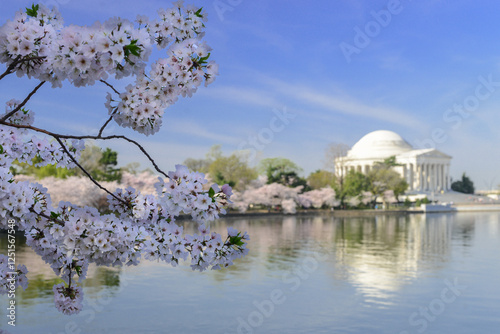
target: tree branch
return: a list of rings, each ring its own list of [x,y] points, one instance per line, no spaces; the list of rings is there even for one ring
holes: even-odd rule
[[[118,95],[120,95],[120,93],[110,84],[104,80],[102,79],[98,80],[103,83],[109,87]]]
[[[98,137],[101,137],[103,132],[105,128],[109,123],[112,119],[115,112],[116,112],[116,107],[115,109],[108,120],[106,121],[100,129],[98,133]],[[120,95],[120,93],[110,84],[109,83],[102,79],[98,80],[103,83],[109,87],[118,95]]]
[[[20,55],[16,57],[13,62],[9,65],[5,71],[5,72],[0,75],[0,80],[4,78],[6,76],[12,73],[15,66],[19,63],[19,59],[22,57]]]
[[[121,139],[129,142],[133,144],[138,147],[145,156],[146,156],[157,172],[161,174],[167,178],[169,177],[165,172],[160,169],[154,160],[141,145],[137,142],[125,136],[121,135],[114,135],[102,137],[103,136],[96,136],[86,135],[82,136],[70,135],[66,135],[54,133],[46,130],[28,125],[20,125],[7,122],[0,120],[0,124],[16,128],[20,128],[29,129],[38,132],[43,133],[55,138],[70,139],[85,139],[104,140]]]
[[[56,218],[53,218],[47,215],[42,212],[38,213],[31,208],[29,210],[33,213],[48,220],[49,221],[53,221],[58,224],[62,226],[66,226],[65,225],[64,221],[61,220]]]
[[[19,54],[14,60],[7,68],[4,73],[3,72],[0,76],[0,80],[4,78],[6,76],[12,73],[17,65],[20,63],[33,60],[40,60],[46,58],[45,56],[39,56],[24,58],[21,59],[21,57]]]
[[[11,116],[21,109],[29,100],[37,91],[45,82],[46,81],[42,81],[33,89],[25,99],[25,100],[20,103],[15,109],[8,113],[0,119],[0,122],[4,122],[5,121]]]
[[[119,201],[123,203],[127,206],[129,206],[129,204],[122,199],[118,197],[114,194],[112,193],[104,187],[99,184],[86,170],[86,169],[82,167],[69,151],[59,137],[55,136],[54,138],[56,139],[63,149],[64,151],[81,171],[98,187]]]
[[[113,118],[113,117],[114,112],[110,117],[103,125],[100,129],[98,133],[97,137],[101,137],[104,130],[106,126],[110,123]]]

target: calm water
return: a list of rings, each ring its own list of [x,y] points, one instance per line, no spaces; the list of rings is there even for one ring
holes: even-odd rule
[[[294,333],[500,333],[500,213],[414,215],[406,217],[384,216],[365,218],[297,217],[279,217],[220,220],[211,226],[221,232],[230,224],[251,234],[250,254],[229,270],[200,273],[191,271],[189,267],[173,268],[163,264],[147,262],[133,268],[92,268],[84,288],[86,305],[79,315],[69,317],[58,313],[53,304],[52,286],[56,276],[18,237],[17,261],[28,265],[30,284],[26,291],[17,290],[17,327],[8,326],[5,314],[7,296],[0,296],[1,315],[0,327],[14,333]],[[6,239],[4,234],[0,240],[0,251],[6,253]]]

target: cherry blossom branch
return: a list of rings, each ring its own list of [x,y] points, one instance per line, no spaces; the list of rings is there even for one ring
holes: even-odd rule
[[[115,115],[116,110],[117,109],[115,109],[109,118],[103,125],[100,129],[98,133],[99,138],[102,134],[106,126],[110,123],[113,118],[114,113]],[[120,95],[120,94],[111,84],[106,81],[102,79],[98,80],[103,83],[109,87],[118,95]]]
[[[21,58],[21,56],[17,56],[14,60],[0,76],[0,80],[4,78],[6,76],[14,72],[15,67],[20,63],[33,60],[40,60],[46,58],[45,56],[39,56],[33,57]]]
[[[21,58],[20,54],[19,56],[17,56],[15,60],[9,65],[5,71],[5,72],[0,75],[0,80],[2,79],[6,76],[12,73],[20,58]]]
[[[102,137],[98,137],[94,139],[98,139],[106,140],[111,139],[122,139],[131,143],[135,144],[148,159],[151,162],[155,169],[157,171],[167,178],[171,178],[168,175],[159,168],[153,159],[143,147],[137,142],[125,136],[121,135],[110,135],[112,136]]]
[[[48,221],[52,221],[62,226],[66,225],[65,224],[64,221],[61,220],[53,217],[51,217],[47,215],[42,212],[37,212],[32,208],[28,209],[33,213],[39,216],[48,220]]]
[[[54,137],[58,142],[61,146],[64,151],[70,158],[77,167],[98,187],[113,197],[117,200],[123,203],[127,206],[131,206],[126,202],[108,190],[95,180],[85,168],[78,163],[78,162],[69,151],[66,147],[62,141],[58,136],[54,136]]]
[[[43,133],[55,138],[70,139],[85,139],[104,140],[121,139],[129,142],[133,144],[138,147],[145,156],[146,156],[157,172],[161,174],[167,178],[171,178],[165,172],[160,169],[154,160],[144,148],[138,142],[131,139],[123,135],[99,136],[83,135],[85,136],[67,135],[59,134],[51,132],[47,130],[35,127],[28,125],[20,125],[7,122],[0,120],[0,124],[17,128],[21,128],[28,129],[38,132]]]
[[[38,90],[46,81],[43,81],[39,83],[28,95],[15,109],[8,113],[0,119],[1,123],[5,121],[11,116],[21,109]]]

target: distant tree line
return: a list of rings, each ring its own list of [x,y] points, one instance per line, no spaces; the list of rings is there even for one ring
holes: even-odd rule
[[[302,192],[321,189],[327,187],[334,189],[341,207],[352,206],[353,200],[348,204],[346,200],[357,199],[361,202],[366,199],[366,194],[370,192],[370,199],[364,206],[374,207],[378,199],[383,197],[389,190],[399,201],[399,196],[407,190],[409,184],[392,168],[396,166],[395,157],[391,157],[377,164],[366,174],[352,170],[346,175],[340,178],[336,176],[332,162],[335,157],[334,149],[347,152],[346,146],[337,145],[326,153],[325,169],[319,169],[311,173],[306,178],[300,175],[303,170],[291,160],[282,157],[262,159],[256,167],[251,167],[246,156],[242,153],[236,152],[226,157],[222,152],[220,144],[212,147],[203,159],[188,158],[183,162],[190,170],[206,173],[215,182],[220,184],[227,183],[238,191],[242,191],[254,180],[260,175],[266,176],[268,185],[275,183],[294,188],[302,185]]]

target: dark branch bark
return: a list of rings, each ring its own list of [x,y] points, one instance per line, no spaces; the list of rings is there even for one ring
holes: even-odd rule
[[[4,73],[3,72],[0,76],[0,80],[4,78],[6,76],[12,73],[15,67],[19,62],[19,60],[21,57],[22,56],[18,56],[7,68]]]
[[[0,120],[0,124],[17,128],[21,128],[28,129],[38,132],[43,133],[55,138],[64,139],[83,139],[106,140],[119,139],[127,141],[133,144],[138,147],[141,151],[148,159],[154,167],[157,172],[161,174],[167,178],[169,178],[167,174],[159,168],[153,159],[141,145],[137,142],[127,137],[122,135],[100,136],[96,136],[86,135],[82,136],[58,134],[39,128],[28,125],[19,125],[7,122]]]
[[[101,137],[104,130],[107,125],[112,121],[113,117],[113,115],[110,116],[110,117],[103,125],[100,129],[98,133],[97,137]]]
[[[122,199],[118,197],[97,182],[90,174],[86,169],[82,167],[69,151],[59,137],[55,136],[54,138],[56,139],[64,151],[81,171],[98,187],[119,201],[123,203],[128,206],[130,205]]]
[[[42,81],[33,89],[25,99],[25,100],[20,103],[15,109],[8,113],[0,119],[0,122],[4,122],[5,121],[11,116],[21,109],[29,100],[37,91],[45,82],[46,81]]]
[[[120,95],[120,93],[110,84],[104,80],[102,79],[98,80],[103,83],[109,87],[118,95]]]
[[[20,63],[33,60],[40,60],[45,58],[47,57],[37,56],[35,57],[21,58],[21,56],[19,56],[14,59],[14,60],[7,68],[5,72],[0,75],[0,80],[4,78],[6,76],[14,72],[15,67]]]

